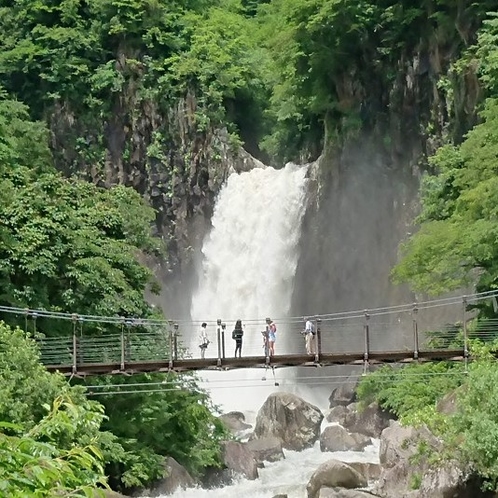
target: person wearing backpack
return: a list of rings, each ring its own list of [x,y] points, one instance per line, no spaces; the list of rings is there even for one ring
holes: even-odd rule
[[[237,351],[239,354],[239,359],[241,356],[242,343],[243,333],[244,333],[241,320],[240,319],[236,321],[235,327],[232,333],[232,337],[235,341],[236,346],[235,349],[235,357],[237,357]]]
[[[303,332],[305,339],[305,341],[306,351],[308,355],[314,354],[314,336],[315,332],[314,329],[314,325],[311,319],[312,318],[307,318],[305,322],[305,328]]]
[[[274,356],[275,352],[276,332],[277,330],[276,325],[272,319],[268,318],[267,317],[266,321],[268,329],[268,337],[269,353],[269,357]]]
[[[206,350],[210,342],[208,338],[207,333],[206,326],[207,328],[207,323],[203,322],[201,326],[201,327],[199,335],[199,347],[201,351],[201,358],[204,359]]]

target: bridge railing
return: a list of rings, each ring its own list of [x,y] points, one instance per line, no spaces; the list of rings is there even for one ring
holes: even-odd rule
[[[309,362],[318,362],[323,355],[352,353],[363,358],[367,364],[375,353],[396,352],[406,352],[406,357],[417,360],[422,352],[452,348],[461,351],[461,356],[467,358],[469,341],[474,337],[489,340],[498,336],[498,323],[494,320],[482,321],[477,325],[471,305],[476,304],[481,297],[464,297],[434,302],[414,303],[387,308],[339,313],[310,317],[314,323],[316,333],[312,341],[313,352],[309,357]],[[144,326],[128,320],[122,324],[121,333],[104,334],[97,336],[85,335],[82,327],[73,327],[73,333],[62,337],[38,338],[43,363],[54,366],[71,366],[75,373],[82,365],[113,364],[117,370],[124,370],[127,365],[139,362],[159,362],[172,366],[174,362],[183,358],[200,359],[201,353],[197,339],[200,324],[182,322],[178,325],[172,322]],[[277,340],[275,347],[275,355],[305,355],[304,319],[299,317],[277,320]],[[235,342],[232,338],[233,325],[224,327],[222,319],[208,323],[208,336],[211,342],[205,353],[205,359],[216,359],[220,367],[224,360],[233,358],[235,353]],[[265,347],[263,331],[266,325],[264,319],[246,321],[242,350],[242,357],[264,358],[270,363],[269,349]]]

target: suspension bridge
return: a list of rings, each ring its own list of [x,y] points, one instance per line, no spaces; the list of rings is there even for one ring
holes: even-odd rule
[[[195,322],[84,315],[7,307],[0,307],[0,313],[12,313],[25,316],[26,329],[36,330],[36,323],[41,319],[67,322],[67,334],[55,337],[37,337],[42,361],[48,370],[70,376],[83,376],[110,374],[130,375],[147,372],[179,372],[205,370],[225,370],[250,368],[317,367],[336,365],[362,365],[366,368],[374,364],[434,361],[469,361],[469,341],[475,337],[486,340],[497,337],[498,325],[494,320],[477,322],[475,306],[486,301],[496,307],[497,291],[488,292],[374,309],[350,311],[308,316],[314,323],[315,334],[312,339],[313,354],[306,353],[302,332],[304,328],[304,317],[276,318],[277,328],[276,354],[270,357],[263,343],[264,318],[244,320],[242,357],[233,357],[234,345],[231,333],[235,319],[225,322],[222,318],[206,323],[210,342],[203,358],[196,342],[201,322]],[[85,326],[98,323],[103,331],[100,335],[85,333]],[[104,332],[107,324],[111,332]]]

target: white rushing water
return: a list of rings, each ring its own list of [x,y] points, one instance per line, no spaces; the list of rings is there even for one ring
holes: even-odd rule
[[[241,478],[233,484],[220,489],[211,490],[201,489],[195,489],[179,490],[172,495],[173,498],[230,498],[234,497],[241,498],[271,498],[278,494],[285,494],[290,498],[303,498],[307,496],[306,485],[312,474],[320,464],[334,458],[346,462],[369,462],[378,463],[378,440],[372,445],[368,447],[362,452],[337,452],[329,453],[320,451],[318,443],[312,448],[299,452],[284,450],[285,459],[278,462],[265,462],[265,467],[259,470],[259,479],[251,481]]]
[[[225,339],[227,356],[234,356],[234,342],[230,336],[236,320],[241,318],[244,325],[243,356],[263,355],[261,331],[267,316],[277,321],[276,354],[286,352],[286,337],[285,317],[289,315],[295,273],[298,259],[298,246],[301,230],[301,223],[305,208],[307,166],[288,165],[279,171],[271,167],[259,168],[239,174],[232,174],[220,192],[212,218],[212,229],[204,241],[202,249],[202,267],[199,277],[199,286],[192,299],[191,316],[198,326],[202,321],[208,322],[208,334],[211,344],[206,353],[206,357],[217,357],[216,320],[220,318],[227,324]],[[204,386],[210,391],[213,401],[225,410],[257,410],[268,395],[275,390],[273,373],[255,369],[203,374]],[[199,356],[198,329],[192,331],[191,352]],[[285,389],[290,372],[279,374],[279,389]]]

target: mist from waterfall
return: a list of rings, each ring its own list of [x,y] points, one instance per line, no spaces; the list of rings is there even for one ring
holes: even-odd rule
[[[225,339],[227,357],[233,356],[235,345],[231,335],[236,320],[241,319],[244,325],[242,356],[264,355],[261,332],[266,316],[275,319],[277,326],[276,354],[286,353],[286,329],[285,320],[289,313],[298,258],[298,248],[305,205],[308,167],[289,164],[278,170],[271,167],[257,168],[240,174],[232,173],[218,196],[212,219],[212,228],[203,242],[198,288],[192,296],[191,317],[197,328],[203,320],[208,323],[208,335],[211,343],[206,352],[206,357],[216,357],[218,353],[216,339],[216,322],[219,318],[226,324]],[[225,410],[258,410],[268,395],[276,389],[272,374],[261,369],[202,373],[204,386],[210,391],[213,401]],[[192,331],[190,348],[194,356],[199,356],[198,329]],[[286,390],[285,379],[291,373],[278,370],[280,389]]]

